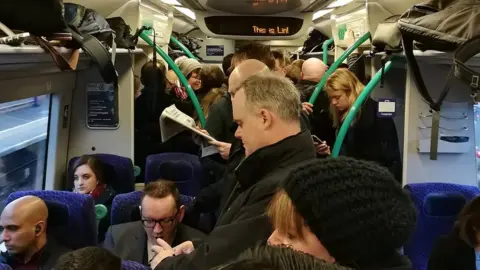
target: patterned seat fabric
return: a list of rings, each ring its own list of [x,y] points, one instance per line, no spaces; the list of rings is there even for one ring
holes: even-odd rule
[[[412,262],[414,270],[426,270],[430,253],[437,238],[442,235],[450,233],[460,211],[465,203],[480,195],[479,187],[459,185],[447,183],[420,183],[406,185],[405,189],[409,192],[417,210],[417,226],[415,231],[408,242],[404,245],[404,254],[408,256]]]
[[[111,225],[113,225],[135,221],[140,219],[138,208],[143,192],[141,191],[135,191],[128,193],[124,194],[120,194],[115,197],[112,203],[111,214]],[[182,195],[180,195],[180,201],[187,209],[193,202],[193,197]]]
[[[22,191],[11,193],[7,199],[7,203],[8,203],[18,198],[28,195],[36,196],[46,201],[51,201],[65,205],[68,209],[68,222],[62,226],[57,226],[53,232],[55,238],[63,245],[72,249],[76,249],[97,244],[97,230],[95,217],[94,202],[91,196],[73,193],[74,192],[44,190],[46,191]]]
[[[150,268],[139,263],[133,261],[123,260],[122,261],[122,270],[145,270],[150,269]]]
[[[134,171],[134,167],[132,162],[130,158],[109,154],[95,154],[95,156],[102,161],[105,165],[106,175],[106,182],[118,193],[126,193],[134,191],[135,180]],[[73,187],[73,173],[74,173],[71,169],[74,163],[79,157],[74,157],[69,161],[68,180],[69,178],[68,185]]]
[[[203,170],[199,158],[194,155],[183,153],[164,153],[147,156],[145,170],[145,183],[149,183],[158,179],[162,179],[174,181],[177,183],[177,187],[181,193],[190,196],[196,196],[201,186],[203,175]]]

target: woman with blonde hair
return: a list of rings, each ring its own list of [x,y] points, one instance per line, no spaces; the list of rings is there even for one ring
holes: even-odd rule
[[[392,118],[382,118],[377,116],[378,106],[378,102],[368,97],[358,111],[347,133],[340,154],[358,159],[373,161],[389,169],[389,170],[401,184],[402,178],[402,168],[397,131],[394,122]],[[338,132],[351,108],[365,87],[356,76],[355,74],[347,69],[338,69],[330,76],[325,85],[325,89],[329,98],[330,106],[330,113],[333,120],[334,127]]]

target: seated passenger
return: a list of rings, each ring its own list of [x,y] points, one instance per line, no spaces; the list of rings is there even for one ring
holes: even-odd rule
[[[202,240],[206,235],[181,223],[185,212],[185,206],[180,204],[180,194],[174,182],[161,180],[146,184],[140,206],[141,220],[122,224],[113,225],[109,229],[103,246],[124,260],[131,260],[148,266],[154,255],[152,251],[152,246],[157,244],[156,239],[160,238],[167,242],[169,245],[176,246],[187,241],[193,241],[188,244],[196,244],[197,240]]]
[[[415,228],[416,218],[416,210],[409,196],[386,169],[374,163],[342,157],[338,158],[318,159],[301,165],[287,175],[286,180],[272,202],[268,211],[275,230],[268,240],[269,244],[286,246],[312,255],[325,261],[359,269],[389,269],[404,270],[411,269],[411,263],[407,258],[400,255],[398,251],[406,242]]]
[[[122,270],[122,260],[107,250],[99,247],[87,247],[69,252],[61,256],[58,260],[55,266],[54,270]]]
[[[373,161],[389,169],[399,183],[402,183],[402,165],[400,153],[400,149],[396,127],[393,118],[381,118],[377,116],[378,106],[378,102],[368,97],[361,106],[349,128],[344,140],[340,154],[358,159]],[[325,89],[330,101],[330,113],[332,117],[334,126],[338,132],[342,125],[348,113],[365,87],[353,73],[347,69],[338,69],[329,77],[325,85]]]
[[[7,250],[1,253],[0,258],[0,263],[8,264],[13,270],[20,269],[52,269],[60,256],[70,250],[62,246],[53,239],[47,237],[47,226],[48,210],[47,206],[43,200],[34,196],[24,196],[9,203],[2,212],[0,218],[0,226],[2,230],[2,245]]]
[[[104,240],[106,231],[110,225],[110,211],[113,199],[115,197],[116,193],[111,187],[107,185],[107,180],[115,180],[113,179],[107,179],[107,172],[108,168],[97,158],[91,155],[83,155],[74,163],[73,167],[74,193],[87,194],[91,195],[94,200],[96,205],[101,204],[105,206],[108,210],[107,214],[100,222],[98,228],[98,239],[99,243]]]
[[[246,156],[235,170],[233,186],[229,195],[224,194],[226,200],[215,228],[200,246],[188,255],[176,253],[176,250],[161,241],[156,242],[160,245],[153,247],[156,254],[150,266],[156,270],[169,269],[206,269],[223,264],[236,257],[246,249],[253,247],[260,241],[265,241],[272,232],[268,219],[265,215],[265,210],[280,184],[292,169],[300,163],[315,158],[315,151],[309,131],[302,131],[300,118],[301,110],[300,97],[294,86],[288,79],[270,73],[251,76],[240,84],[232,100],[234,118],[239,126],[235,134],[244,146],[245,151],[239,151]]]
[[[287,247],[265,246],[260,246],[254,249],[248,250],[241,255],[233,262],[214,269],[217,270],[352,270],[354,269],[341,266],[318,259],[309,254],[299,252]]]
[[[464,207],[460,214],[452,232],[448,235],[442,236],[437,240],[430,254],[428,265],[428,270],[452,270],[450,269],[475,270],[480,268],[480,236],[479,232],[480,224],[480,197],[477,197]]]

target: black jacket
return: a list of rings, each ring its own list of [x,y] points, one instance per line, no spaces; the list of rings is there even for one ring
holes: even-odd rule
[[[209,115],[206,121],[206,129],[212,137],[219,141],[231,143],[236,139],[234,135],[237,128],[237,124],[233,120],[233,112],[231,98],[229,93],[227,92],[222,98],[211,107]]]
[[[246,249],[253,247],[259,242],[264,241],[270,236],[272,230],[269,220],[265,214],[266,208],[278,188],[279,183],[284,180],[290,170],[299,163],[315,158],[315,152],[309,131],[305,131],[293,136],[289,137],[277,143],[258,150],[243,160],[235,171],[236,179],[238,183],[234,190],[240,191],[235,199],[231,198],[226,203],[216,227],[202,245],[200,245],[192,254],[172,257],[166,259],[156,267],[156,270],[169,269],[209,269],[227,262],[235,258]]]
[[[104,248],[112,252],[123,260],[131,260],[148,266],[147,235],[141,221],[135,221],[111,226],[108,231],[103,247]],[[179,223],[172,246],[172,248],[186,241],[192,241],[195,247],[207,236],[198,230],[197,230]]]
[[[389,170],[401,184],[402,178],[402,165],[397,132],[393,119],[389,118],[381,118],[377,117],[378,103],[369,97],[362,106],[357,120],[348,130],[342,145],[341,155],[347,156],[362,160],[373,161],[389,169]]]
[[[428,270],[451,270],[455,269],[462,270],[476,270],[476,258],[474,249],[459,237],[457,232],[455,231],[448,235],[439,237],[436,242],[430,254],[428,262]]]
[[[40,256],[38,268],[40,270],[49,270],[53,269],[59,257],[66,253],[71,251],[71,250],[63,246],[56,241],[52,239],[48,239],[46,244]],[[10,256],[7,252],[2,252],[0,255],[0,263],[7,264],[13,269],[17,268],[16,267],[16,262],[15,258]]]
[[[315,135],[320,139],[326,141],[328,145],[333,145],[335,140],[335,130],[329,111],[329,99],[325,91],[321,91],[313,107],[313,113],[307,118],[309,118],[311,133]],[[299,91],[301,95],[302,102],[307,102],[311,96],[318,83],[312,81],[302,80],[295,86]]]
[[[114,196],[115,198],[116,193],[111,187],[107,185],[105,189],[100,195],[100,196],[95,199],[95,205],[100,204],[104,205],[107,209],[107,215],[101,220],[100,221],[98,227],[98,243],[102,243],[105,238],[105,235],[110,225],[110,220],[111,208],[113,200]]]

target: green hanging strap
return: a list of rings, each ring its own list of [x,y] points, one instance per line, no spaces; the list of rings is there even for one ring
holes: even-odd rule
[[[205,126],[205,118],[197,97],[188,82],[188,81],[171,58],[159,47],[155,43],[155,48],[156,50],[172,69],[175,73],[186,90],[188,95],[192,101],[194,107],[199,119],[201,127],[204,128]],[[153,46],[153,42],[144,31],[138,36],[141,38],[150,46]]]
[[[370,32],[367,32],[360,38],[341,55],[330,67],[324,75],[318,84],[313,93],[309,101],[309,103],[314,104],[318,96],[322,90],[328,78],[338,67],[351,53],[367,40],[370,38]]]
[[[197,60],[197,58],[190,52],[188,48],[187,48],[172,35],[171,34],[170,40],[178,46],[189,58]]]
[[[328,47],[334,42],[334,38],[330,38],[330,39],[325,41],[322,46],[323,52],[323,61],[325,65],[328,65]]]
[[[340,152],[341,147],[345,138],[346,134],[350,127],[352,122],[353,121],[358,110],[362,105],[376,86],[380,81],[383,74],[387,73],[390,69],[392,65],[392,60],[385,63],[384,67],[377,72],[376,73],[371,80],[364,89],[356,100],[353,105],[350,109],[341,127],[336,139],[333,149],[332,153],[332,157],[338,157]]]

